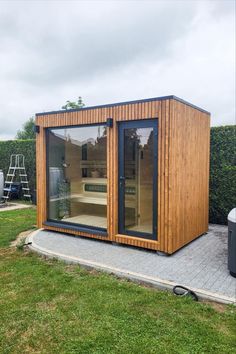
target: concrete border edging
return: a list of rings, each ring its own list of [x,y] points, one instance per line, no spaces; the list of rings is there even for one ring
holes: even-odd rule
[[[32,232],[26,239],[26,243],[32,243],[27,247],[33,251],[48,258],[55,258],[63,261],[70,264],[78,264],[88,269],[94,269],[118,276],[120,278],[127,279],[137,283],[148,285],[161,290],[172,290],[174,286],[178,285],[182,285],[188,287],[188,285],[182,284],[177,284],[177,283],[155,277],[151,277],[140,273],[137,273],[105,265],[105,264],[92,261],[55,252],[50,251],[34,243],[34,236],[43,229],[39,229]],[[191,290],[195,292],[200,299],[204,300],[213,301],[225,304],[232,304],[236,305],[236,299],[215,293],[210,292],[200,289],[191,288]]]

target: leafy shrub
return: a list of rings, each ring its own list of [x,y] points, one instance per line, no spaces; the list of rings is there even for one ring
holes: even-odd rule
[[[236,207],[236,125],[232,126],[212,127],[211,130],[211,141],[210,145],[211,150],[210,157],[210,194],[209,221],[212,223],[223,224],[227,224],[227,216],[230,210],[234,207]],[[25,155],[25,164],[31,190],[35,189],[36,184],[35,145],[35,140],[22,140],[0,141],[0,167],[3,171],[5,177],[9,164],[11,154],[21,153]]]
[[[210,159],[210,198],[209,219],[211,223],[223,224],[227,224],[227,216],[230,210],[236,206],[236,125],[231,126],[213,127],[211,129],[211,141],[210,146],[211,150]]]
[[[10,162],[10,158],[11,154],[23,154],[25,157],[25,162],[26,172],[28,176],[30,190],[35,189],[36,183],[36,169],[35,154],[36,156],[35,140],[31,139],[27,140],[18,140],[0,141],[0,169],[2,169],[4,173],[4,180],[6,176]]]

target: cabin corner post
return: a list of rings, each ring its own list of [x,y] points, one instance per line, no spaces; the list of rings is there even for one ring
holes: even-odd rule
[[[39,120],[40,119],[36,118],[36,122],[39,126],[39,131],[36,136],[36,172],[37,194],[37,226],[42,229],[43,224],[46,219],[47,211],[46,212],[47,207],[46,198],[46,187],[47,189],[46,182],[46,134],[45,130],[42,125],[39,124]]]
[[[172,142],[172,137],[174,121],[175,107],[175,102],[173,99],[169,100],[169,119],[168,140],[168,194],[167,199],[168,197],[167,219],[168,226],[167,228],[167,232],[168,234],[166,235],[167,241],[167,253],[170,254],[173,252],[173,226],[172,228],[173,218],[172,212],[173,206],[173,189],[174,187],[172,183],[173,174],[174,174],[176,169],[175,168],[173,164],[174,162],[172,158],[173,152],[172,147],[173,149]]]

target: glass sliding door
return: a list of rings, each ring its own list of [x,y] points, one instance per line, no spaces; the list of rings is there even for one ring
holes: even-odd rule
[[[105,125],[91,125],[87,126],[67,127],[62,128],[48,129],[47,134],[47,169],[48,191],[48,220],[72,225],[98,229],[106,231],[107,227],[107,131]]]
[[[151,239],[157,239],[157,120],[149,120],[122,122],[119,126],[119,233]]]

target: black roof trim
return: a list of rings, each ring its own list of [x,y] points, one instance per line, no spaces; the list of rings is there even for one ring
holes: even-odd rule
[[[168,95],[170,96],[165,96],[152,98],[144,99],[129,101],[115,103],[109,104],[100,105],[84,107],[85,108],[77,109],[62,110],[52,111],[46,112],[36,113],[36,116],[42,116],[52,114],[61,114],[70,112],[74,112],[84,110],[90,110],[100,108],[105,108],[118,106],[132,104],[138,103],[142,103],[154,101],[160,101],[170,99],[176,100],[187,105],[200,111],[209,114],[211,113],[186,101],[173,95]]]

